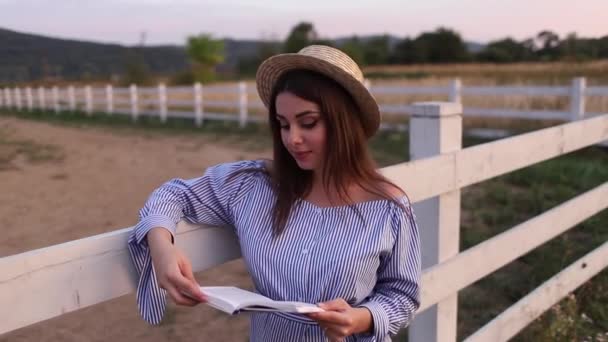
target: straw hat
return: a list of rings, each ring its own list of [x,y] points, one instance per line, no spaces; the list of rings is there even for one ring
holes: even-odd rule
[[[342,85],[351,96],[361,110],[364,130],[368,138],[374,135],[380,125],[380,114],[377,102],[363,83],[363,74],[359,67],[348,55],[337,49],[328,46],[318,45],[311,45],[304,48],[297,53],[289,53],[272,56],[263,62],[257,70],[256,81],[258,93],[265,106],[268,108],[273,89],[280,76],[287,71],[298,69],[304,69],[318,72],[332,79]]]

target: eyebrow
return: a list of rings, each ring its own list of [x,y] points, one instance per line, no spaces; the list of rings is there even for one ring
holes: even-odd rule
[[[307,114],[312,114],[317,113],[315,114],[320,114],[320,112],[316,110],[306,110],[296,114],[295,117],[298,118],[302,116],[309,115]],[[284,119],[286,118],[282,115],[277,113],[276,116],[280,118]]]

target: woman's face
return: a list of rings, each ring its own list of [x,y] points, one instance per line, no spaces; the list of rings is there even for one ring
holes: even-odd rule
[[[321,113],[320,108],[316,103],[305,100],[288,92],[282,92],[277,96],[275,104],[277,114],[276,117],[280,126],[282,142],[301,169],[316,171],[321,171],[325,158],[326,126]]]

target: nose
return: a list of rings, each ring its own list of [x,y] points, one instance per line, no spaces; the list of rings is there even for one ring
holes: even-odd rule
[[[289,132],[288,141],[290,145],[295,146],[293,145],[298,145],[303,143],[303,140],[301,132],[299,128],[291,126]]]

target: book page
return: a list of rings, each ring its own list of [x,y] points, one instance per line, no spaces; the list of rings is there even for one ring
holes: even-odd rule
[[[214,307],[232,314],[240,310],[251,311],[279,311],[297,313],[303,313],[322,312],[323,310],[314,304],[298,302],[280,301],[274,301],[262,295],[235,287],[225,286],[218,287],[200,287],[201,291],[208,296],[209,304]]]
[[[236,287],[200,287],[202,292],[210,297],[210,300],[213,297],[220,299],[230,305],[236,310],[245,305],[248,305],[254,303],[260,305],[266,305],[271,306],[273,302],[272,300],[264,296],[248,291],[240,289]]]

